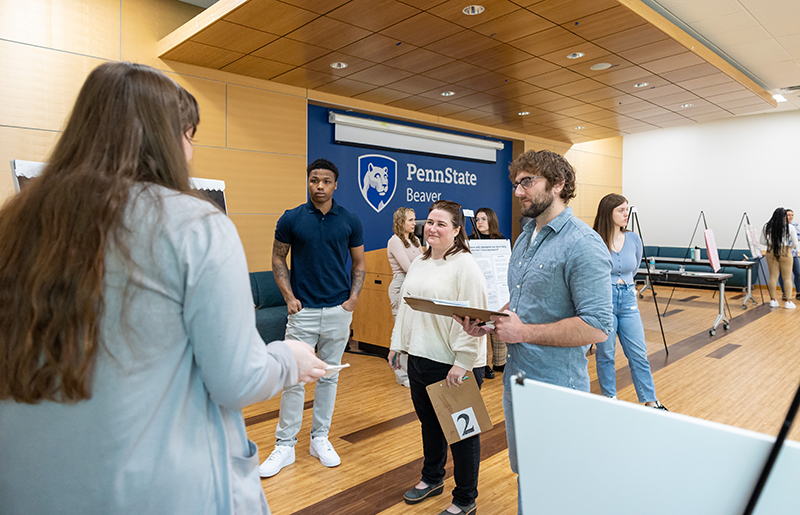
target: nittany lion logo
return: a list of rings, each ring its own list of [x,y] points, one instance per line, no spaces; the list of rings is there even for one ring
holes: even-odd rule
[[[397,181],[397,163],[395,159],[380,155],[361,155],[359,159],[359,188],[366,201],[376,212],[380,212],[391,200],[395,192]]]

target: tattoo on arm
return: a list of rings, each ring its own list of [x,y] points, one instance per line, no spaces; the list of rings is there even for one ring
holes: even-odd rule
[[[353,268],[351,272],[351,296],[353,293],[357,297],[359,296],[363,286],[365,278],[366,270]]]
[[[273,246],[273,254],[272,258],[273,274],[279,287],[284,293],[291,292],[290,273],[286,262],[286,258],[291,247],[292,246],[278,241],[274,241]]]

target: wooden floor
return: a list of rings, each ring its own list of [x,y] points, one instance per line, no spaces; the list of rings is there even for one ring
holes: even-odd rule
[[[708,332],[718,312],[718,301],[711,290],[677,289],[662,322],[670,352],[665,354],[652,294],[647,291],[640,305],[658,398],[671,411],[772,435],[776,435],[800,380],[800,310],[770,309],[757,293],[758,306],[741,309],[742,295],[731,291],[726,295],[732,317],[730,330],[719,328],[713,338]],[[449,491],[453,488],[452,469],[448,469],[444,495],[413,507],[403,503],[402,494],[420,479],[422,450],[419,424],[414,413],[408,390],[397,384],[384,359],[349,353],[342,358],[352,366],[341,373],[331,441],[342,458],[342,465],[328,470],[308,453],[313,386],[307,386],[303,426],[296,449],[296,462],[262,483],[273,514],[385,515],[437,513],[450,505]],[[502,404],[502,382],[499,373],[496,379],[484,382],[483,397],[496,427],[481,436],[482,450],[478,505],[482,514],[516,513],[516,479],[509,469]],[[272,450],[279,403],[277,398],[245,408],[248,436],[258,444],[262,461]],[[616,366],[619,398],[623,401],[637,402],[626,360],[618,345]],[[663,313],[671,289],[657,288],[659,305]],[[593,381],[591,391],[598,393],[594,360],[590,357],[589,373]],[[788,438],[800,441],[800,424],[796,424]]]

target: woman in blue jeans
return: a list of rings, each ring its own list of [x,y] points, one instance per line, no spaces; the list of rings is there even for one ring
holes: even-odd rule
[[[616,399],[615,357],[616,337],[619,336],[620,343],[628,360],[632,378],[637,394],[639,402],[651,407],[667,410],[657,399],[654,384],[648,359],[643,325],[637,303],[637,292],[634,281],[634,276],[641,262],[643,249],[641,240],[637,234],[626,229],[628,221],[628,204],[626,198],[617,194],[608,194],[600,201],[593,228],[603,239],[611,253],[613,266],[611,276],[613,297],[614,328],[605,342],[597,344],[596,361],[597,374],[602,394]]]

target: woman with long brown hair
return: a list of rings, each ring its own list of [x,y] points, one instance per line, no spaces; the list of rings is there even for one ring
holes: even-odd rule
[[[760,244],[766,247],[766,258],[769,270],[768,289],[770,300],[770,307],[779,307],[777,296],[777,284],[779,274],[783,280],[784,296],[786,300],[784,307],[788,309],[795,309],[796,305],[792,302],[793,296],[793,288],[797,286],[792,283],[792,269],[793,261],[791,250],[798,247],[798,239],[793,227],[789,223],[785,208],[778,207],[773,213],[772,217],[763,227],[760,238]]]
[[[408,373],[412,400],[421,425],[424,459],[420,482],[404,494],[405,503],[415,504],[442,493],[447,455],[447,442],[427,392],[426,386],[445,380],[448,387],[460,385],[467,371],[471,371],[478,385],[482,385],[486,358],[486,347],[483,337],[469,336],[456,321],[451,318],[412,310],[404,301],[399,309],[391,340],[390,363],[395,370],[399,365],[394,358],[398,352],[406,352],[408,356]],[[425,227],[425,238],[429,248],[411,264],[402,289],[403,296],[412,295],[451,301],[466,302],[469,306],[486,309],[488,301],[486,281],[479,266],[469,250],[463,225],[461,205],[450,201],[437,201],[430,208]],[[476,511],[477,486],[480,461],[480,439],[478,434],[451,445],[456,486],[453,491],[452,504],[439,515],[474,515]]]
[[[402,301],[401,290],[407,272],[413,260],[422,253],[422,248],[419,240],[414,233],[416,225],[415,211],[411,208],[405,207],[399,207],[393,214],[393,236],[387,241],[387,256],[393,272],[393,279],[389,286],[388,293],[392,310],[393,319],[397,317],[397,312]],[[407,354],[401,354],[396,358],[400,363],[400,367],[395,370],[397,384],[410,388],[407,372]]]
[[[599,204],[593,228],[603,239],[612,257],[612,271],[611,275],[614,323],[612,332],[608,336],[607,341],[596,344],[596,364],[598,379],[602,394],[616,399],[615,352],[617,336],[627,359],[639,402],[651,407],[666,410],[656,397],[655,387],[648,358],[644,330],[637,302],[637,291],[633,280],[642,258],[643,248],[641,239],[636,233],[627,230],[629,213],[627,200],[622,195],[611,193],[602,198]]]
[[[0,210],[0,493],[4,513],[269,513],[258,476],[257,447],[247,439],[241,407],[277,394],[285,384],[312,380],[324,374],[324,363],[316,359],[304,343],[276,341],[267,348],[256,331],[245,256],[233,224],[216,207],[190,190],[188,166],[192,137],[199,118],[194,98],[165,75],[145,65],[105,62],[90,73],[43,173]]]

